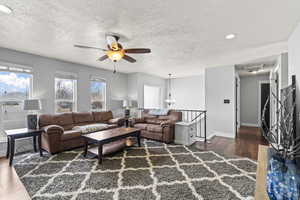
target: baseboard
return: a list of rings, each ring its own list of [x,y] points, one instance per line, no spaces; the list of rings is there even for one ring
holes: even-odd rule
[[[216,131],[215,136],[219,136],[229,138],[235,138],[235,134],[221,132],[217,132]]]
[[[194,137],[194,142],[198,141],[203,142],[204,140],[204,138],[202,138]],[[213,134],[206,137],[208,138],[205,139],[210,140],[214,137],[216,136]]]
[[[235,138],[235,134],[223,132],[214,131],[208,138],[212,139],[213,137],[218,136],[229,138]]]
[[[256,127],[260,127],[259,126],[258,124],[248,123],[241,123],[241,126]]]

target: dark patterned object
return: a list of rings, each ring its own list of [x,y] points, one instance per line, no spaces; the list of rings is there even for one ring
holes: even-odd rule
[[[35,114],[28,114],[27,117],[27,127],[30,129],[36,129],[37,127],[37,115]]]
[[[46,155],[42,158],[35,154],[20,155],[16,160],[18,160],[15,166],[17,172],[33,200],[67,200],[71,199],[82,200],[88,199],[125,200],[129,199],[142,200],[142,199],[153,200],[157,199],[168,200],[178,199],[183,200],[195,200],[199,199],[208,200],[229,200],[253,199],[255,186],[255,175],[256,163],[250,159],[244,158],[227,158],[211,151],[202,152],[182,145],[168,145],[152,141],[144,140],[143,147],[133,147],[129,149],[104,158],[103,162],[100,166],[96,159],[87,159],[82,156],[82,151],[78,150],[69,151],[52,156]]]
[[[292,161],[287,159],[285,160],[280,156],[273,154],[271,154],[271,159],[269,160],[267,176],[267,190],[270,200],[299,200],[300,198],[300,173],[298,169],[296,167],[295,160]]]
[[[266,102],[263,111],[261,123],[262,125],[262,131],[264,136],[268,141],[272,148],[268,151],[269,155],[267,178],[267,190],[270,200],[300,200],[300,173],[298,168],[297,170],[296,162],[297,158],[300,158],[300,138],[296,128],[298,115],[296,111],[296,78],[295,74],[292,78],[292,84],[280,90],[281,97],[271,92],[271,95]],[[276,111],[278,120],[270,125],[268,119],[269,111],[269,102],[273,100],[278,107]]]

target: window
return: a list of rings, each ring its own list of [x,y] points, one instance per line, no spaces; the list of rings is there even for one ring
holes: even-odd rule
[[[91,110],[105,110],[106,108],[106,83],[104,80],[98,79],[92,79],[90,82],[91,101]]]
[[[29,69],[22,68],[16,67],[12,67],[0,66],[0,102],[2,105],[5,112],[18,112],[22,111],[22,108],[23,100],[27,99],[31,97],[32,89],[32,77],[31,70]]]
[[[161,88],[159,87],[154,86],[144,85],[144,108],[151,109],[157,109],[162,107],[161,92]]]
[[[56,77],[55,80],[55,112],[57,113],[70,112],[76,111],[76,106],[77,108],[76,102],[77,98],[76,90],[77,92],[77,80],[73,78],[64,78]]]

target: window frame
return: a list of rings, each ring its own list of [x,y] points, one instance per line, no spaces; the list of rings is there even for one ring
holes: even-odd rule
[[[0,72],[14,73],[17,74],[27,74],[30,76],[29,81],[28,95],[27,98],[21,99],[15,99],[22,102],[19,106],[23,107],[22,106],[23,100],[30,99],[33,97],[33,82],[34,76],[33,71],[31,67],[15,64],[4,62],[0,61]],[[13,112],[18,113],[24,113],[26,112],[22,110],[24,109],[17,109],[17,110]],[[2,107],[4,107],[3,105]]]
[[[76,112],[77,110],[77,99],[78,101],[77,95],[78,91],[77,90],[77,78],[73,77],[74,78],[68,77],[64,77],[59,75],[55,75],[54,80],[54,113],[58,114],[63,113],[67,113]],[[56,81],[57,79],[66,80],[72,80],[73,82],[73,101],[66,99],[56,99],[56,94],[57,88]],[[68,112],[57,112],[57,102],[61,102],[63,101],[72,102],[73,104],[73,106],[72,111]]]
[[[105,79],[101,78],[91,77],[89,82],[90,82],[89,86],[90,98],[90,111],[106,111],[107,109],[107,81]],[[91,86],[92,82],[100,82],[105,84],[104,93],[104,105],[102,109],[92,109],[92,95]]]

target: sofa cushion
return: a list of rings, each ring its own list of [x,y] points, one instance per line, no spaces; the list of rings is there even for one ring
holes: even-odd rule
[[[77,130],[67,130],[69,131],[64,131],[64,133],[61,138],[61,140],[66,141],[64,140],[69,140],[77,138],[81,136],[81,132]]]
[[[142,130],[147,130],[147,126],[150,124],[142,123],[138,123],[133,125],[135,126],[133,127],[141,129]]]
[[[106,123],[111,119],[113,118],[113,115],[111,111],[106,111],[102,112],[92,112],[94,119],[95,122],[100,123]]]
[[[118,125],[116,124],[109,124],[107,128],[107,129],[118,128]]]
[[[51,116],[54,116],[52,117],[53,119],[53,123],[56,125],[64,126],[67,125],[71,125],[73,124],[73,120],[72,113],[65,113],[61,114],[57,114]]]
[[[151,124],[158,124],[160,123],[156,120],[159,120],[156,118],[145,118],[145,122]]]
[[[69,130],[72,129],[73,125],[73,120],[72,113],[65,113],[61,114],[57,114],[53,115],[45,114],[39,116],[39,127],[42,127],[50,125],[57,125],[62,126],[65,130]]]
[[[53,115],[45,114],[43,114],[39,116],[39,127],[42,127],[40,128],[50,125],[54,125],[53,120]]]
[[[152,109],[147,112],[151,115],[160,116],[164,116],[168,114],[169,110],[167,109]]]
[[[182,119],[182,112],[174,111],[175,110],[170,110],[168,114],[169,115],[163,116],[158,116],[158,119],[170,120],[175,122],[177,121],[181,121]]]
[[[109,125],[104,123],[95,123],[97,124],[92,124],[81,126],[75,126],[74,125],[73,130],[77,130],[81,132],[83,134],[95,132],[109,128]]]
[[[144,111],[143,109],[142,116],[144,118],[158,118],[154,115],[149,114],[150,109],[149,111],[149,109],[145,109]]]
[[[143,130],[141,132],[141,136],[145,138],[146,138],[162,141],[163,139],[163,134],[161,133],[155,132],[151,132]]]
[[[147,131],[156,132],[162,132],[162,128],[163,129],[160,125],[152,124],[148,124],[147,129]]]
[[[73,126],[74,128],[73,124],[69,124],[71,125],[63,125],[61,126],[65,129],[63,130],[72,130]]]
[[[151,119],[146,119],[145,121],[150,124],[154,124],[159,125],[164,122],[169,120],[154,118]]]
[[[79,113],[73,113],[73,118],[74,124],[87,122],[91,122],[91,124],[94,120],[93,114],[89,112],[83,112]]]

